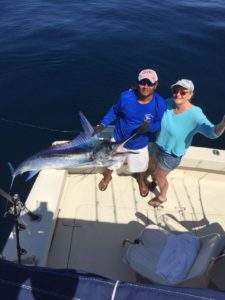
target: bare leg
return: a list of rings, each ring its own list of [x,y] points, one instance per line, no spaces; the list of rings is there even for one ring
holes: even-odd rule
[[[158,196],[152,199],[148,202],[148,204],[156,207],[160,205],[162,203],[166,201],[167,201],[167,197],[166,197],[169,185],[168,183],[167,176],[171,171],[172,170],[163,170],[158,167],[157,168],[155,174],[155,178],[157,183],[159,187],[160,192]]]
[[[146,178],[148,174],[148,171],[144,171],[146,172],[137,173],[137,180],[139,187],[140,194],[142,197],[146,197],[148,195],[149,191],[148,186],[146,184]]]
[[[157,164],[157,159],[155,157],[151,156],[149,156],[149,169],[148,167],[149,172],[151,175],[153,180],[155,181],[154,175],[156,171],[158,163]]]
[[[160,193],[158,197],[159,197],[162,202],[165,202],[167,197],[166,197],[169,185],[167,178],[167,175],[172,171],[170,170],[163,170],[159,168],[156,169],[155,177],[159,187]]]
[[[157,167],[157,161],[155,157],[151,156],[149,158],[149,168],[150,172],[149,172],[151,176],[152,180],[152,182],[149,182],[148,186],[150,191],[153,192],[154,192],[157,186],[156,177],[155,175]]]
[[[100,191],[105,191],[107,188],[109,183],[112,179],[112,172],[114,171],[107,169],[102,180],[100,181],[98,186]]]

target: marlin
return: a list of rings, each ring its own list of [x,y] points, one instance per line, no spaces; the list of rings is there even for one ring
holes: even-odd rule
[[[124,152],[123,149],[124,144],[134,137],[138,132],[138,130],[127,139],[120,143],[116,143],[109,140],[100,139],[94,132],[93,128],[89,122],[81,112],[79,112],[81,123],[83,130],[79,135],[72,140],[61,144],[54,144],[48,148],[33,155],[21,163],[12,173],[12,180],[11,187],[17,175],[21,175],[26,172],[30,172],[26,180],[30,179],[42,170],[47,169],[57,169],[84,168],[89,169],[99,167],[107,167],[111,166],[117,162],[119,157],[128,155],[129,153],[133,153],[132,151]]]

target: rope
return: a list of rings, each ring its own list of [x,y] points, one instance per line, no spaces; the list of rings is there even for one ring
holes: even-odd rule
[[[50,131],[54,132],[69,133],[78,133],[78,131],[62,130],[54,129],[46,127],[37,126],[32,124],[20,122],[21,121],[16,121],[0,117],[0,120],[4,122],[15,124],[17,125],[29,127],[37,129]]]

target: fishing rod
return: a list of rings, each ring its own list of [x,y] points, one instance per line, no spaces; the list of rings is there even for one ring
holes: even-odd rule
[[[16,238],[17,258],[19,264],[21,264],[21,256],[26,254],[27,252],[26,250],[21,247],[20,242],[19,233],[24,230],[26,229],[25,225],[18,222],[18,215],[19,217],[21,210],[25,210],[33,222],[34,221],[40,221],[42,217],[40,216],[42,215],[35,214],[28,209],[23,203],[20,199],[19,195],[17,193],[13,196],[12,196],[4,191],[4,190],[0,188],[0,195],[5,199],[13,206],[9,208],[8,212],[12,214],[16,217],[15,226]]]

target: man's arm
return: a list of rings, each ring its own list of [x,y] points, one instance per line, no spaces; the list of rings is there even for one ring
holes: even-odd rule
[[[102,120],[101,123],[103,125],[106,127],[117,119],[118,116],[121,111],[121,96],[120,96],[117,102],[111,107]]]
[[[95,134],[99,133],[106,127],[117,119],[118,115],[121,110],[121,97],[120,97],[117,102],[112,106],[103,118],[100,123],[93,127],[94,128],[94,132]]]

